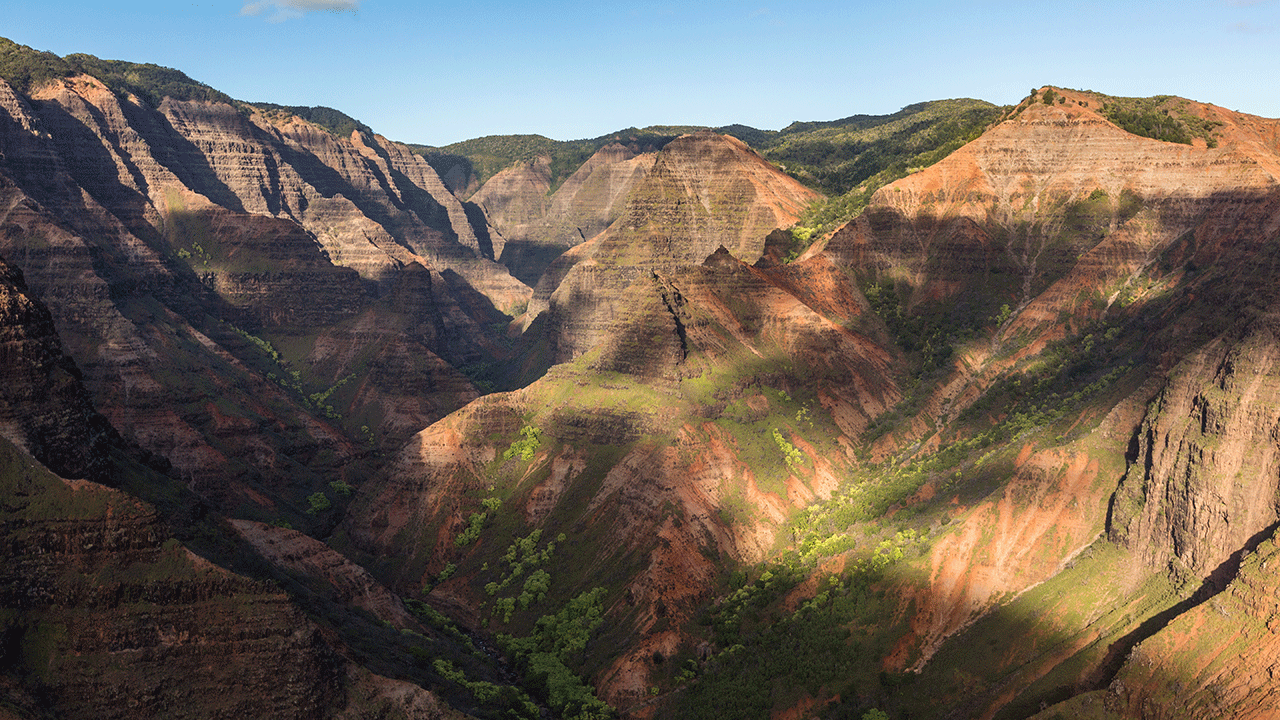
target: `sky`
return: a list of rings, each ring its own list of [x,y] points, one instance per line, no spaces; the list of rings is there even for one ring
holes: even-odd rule
[[[65,0],[6,0],[0,19],[0,37],[59,55],[78,53],[172,67],[239,100],[337,108],[393,140],[437,146],[494,134],[538,134],[559,140],[587,139],[632,126],[736,124],[777,131],[794,121],[833,120],[857,114],[889,114],[915,102],[962,97],[1015,105],[1035,87],[1052,85],[1124,96],[1176,95],[1266,117],[1280,118],[1280,0],[1063,1],[965,0],[832,1],[636,0],[625,2],[466,0],[218,0],[213,2]]]

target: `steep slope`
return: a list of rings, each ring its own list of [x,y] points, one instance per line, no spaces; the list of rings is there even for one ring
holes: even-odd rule
[[[606,231],[557,258],[539,282],[529,306],[529,318],[546,313],[545,335],[555,362],[570,360],[607,338],[629,301],[629,287],[651,271],[662,272],[701,261],[721,245],[741,261],[754,262],[763,252],[765,237],[774,229],[792,225],[801,209],[818,196],[778,171],[736,139],[707,132],[679,137],[664,148],[641,183],[630,193],[622,213]]]
[[[464,717],[431,692],[413,683],[374,675],[343,657],[330,635],[314,624],[277,585],[232,573],[195,554],[168,535],[165,525],[150,506],[119,490],[88,481],[59,479],[7,440],[0,437],[0,542],[7,554],[0,581],[0,706],[13,717],[106,718],[156,717],[195,718],[362,718],[375,708],[379,717],[412,719]],[[111,476],[118,481],[125,466],[117,464]]]
[[[873,419],[900,398],[894,378],[901,366],[884,328],[846,274],[823,257],[789,266],[747,264],[713,242],[722,238],[757,259],[771,230],[793,218],[800,198],[812,197],[731,138],[691,135],[668,144],[611,229],[571,252],[588,249],[599,278],[616,278],[623,290],[594,286],[590,301],[612,307],[595,346],[520,391],[486,396],[421,432],[396,458],[385,478],[365,487],[344,528],[351,547],[397,589],[411,594],[426,586],[433,601],[456,609],[471,622],[523,636],[601,585],[600,611],[610,620],[605,641],[590,644],[569,661],[594,676],[601,696],[621,708],[643,703],[656,671],[651,658],[693,653],[699,642],[685,627],[719,583],[724,563],[757,563],[770,555],[790,514],[815,498],[827,497],[856,463],[852,445]],[[587,306],[578,304],[551,312],[582,312]],[[541,592],[532,589],[535,576],[548,584]],[[725,209],[713,217],[704,202]]]
[[[481,207],[500,235],[503,246],[498,257],[518,278],[531,286],[535,285],[549,264],[567,249],[596,236],[616,220],[631,190],[652,169],[657,152],[636,141],[626,145],[616,142],[599,149],[552,193],[549,169],[550,159],[544,156],[531,163],[517,165],[496,174],[470,199]]]
[[[212,566],[165,536],[153,511],[125,494],[87,481],[61,481],[0,439],[4,471],[4,542],[7,558],[3,580],[6,695],[29,710],[47,710],[61,717],[130,717],[161,714],[176,717],[237,717],[247,712],[270,717],[316,717],[341,701],[341,663],[283,593]]]
[[[1137,455],[1116,492],[1111,510],[1110,534],[1156,567],[1170,565],[1194,577],[1206,577],[1259,533],[1267,534],[1280,517],[1280,484],[1277,480],[1275,429],[1280,422],[1280,402],[1273,384],[1277,342],[1274,316],[1266,314],[1239,331],[1219,335],[1181,363],[1174,371],[1170,382],[1152,404],[1137,437]]]
[[[94,481],[139,487],[160,495],[172,481],[136,462],[104,417],[95,412],[73,362],[63,354],[49,311],[28,293],[19,272],[0,261],[0,368],[7,380],[0,445],[0,544],[6,555],[0,578],[0,704],[6,717],[88,718],[154,716],[203,718],[255,716],[285,718],[356,717],[376,698],[385,717],[447,717],[449,708],[420,686],[376,676],[344,660],[284,592],[275,586],[230,572],[191,552],[174,539],[156,509],[125,492]],[[94,480],[59,478],[46,465]],[[206,517],[201,531],[207,544],[212,523]]]
[[[80,372],[64,353],[48,310],[32,298],[19,271],[0,259],[0,360],[5,370],[5,382],[0,395],[0,434],[27,451],[40,461],[66,476],[101,481],[108,471],[105,460],[108,444],[116,433],[96,411],[88,394],[80,383]]]
[[[929,540],[921,557],[878,581],[898,598],[881,617],[900,626],[867,634],[886,672],[924,671],[908,691],[856,680],[843,689],[813,682],[808,700],[823,703],[839,692],[846,708],[872,705],[948,717],[1023,717],[1052,702],[1107,686],[1133,648],[1215,594],[1235,576],[1239,559],[1275,530],[1276,510],[1269,387],[1275,290],[1263,279],[1277,241],[1276,123],[1174,98],[1168,106],[1206,122],[1214,142],[1179,144],[1136,137],[1103,116],[1105,96],[1050,89],[1015,108],[1003,122],[936,165],[880,190],[865,214],[810,254],[826,255],[855,274],[905,350],[919,380],[907,400],[864,437],[886,473],[915,472],[917,492],[905,502]],[[724,684],[717,680],[692,696],[705,703]],[[769,640],[754,639],[753,655],[770,652]],[[835,623],[845,605],[828,599]]]
[[[488,240],[425,162],[405,148],[360,130],[342,139],[289,114],[209,101],[119,94],[91,75],[71,75],[36,84],[25,97],[0,81],[0,194],[0,250],[22,267],[34,293],[46,301],[70,355],[75,358],[97,405],[127,437],[168,460],[197,490],[228,508],[243,506],[262,519],[302,519],[303,499],[337,476],[358,481],[369,445],[394,447],[420,428],[477,395],[454,367],[484,364],[503,351],[494,326],[508,318],[496,309],[524,305],[530,291],[493,262]]]

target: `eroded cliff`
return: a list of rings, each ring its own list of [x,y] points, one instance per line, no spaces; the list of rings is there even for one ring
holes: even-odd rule
[[[47,303],[69,355],[75,359],[97,406],[128,439],[169,460],[194,488],[229,508],[245,503],[258,506],[261,518],[299,516],[303,498],[349,467],[356,471],[369,446],[391,446],[476,395],[456,366],[484,366],[501,352],[500,309],[524,304],[530,291],[494,262],[487,237],[424,161],[399,145],[361,131],[343,139],[289,114],[221,103],[165,99],[154,108],[136,97],[119,95],[91,76],[83,75],[48,82],[25,96],[0,87],[3,213],[0,217],[0,250],[22,268],[33,293]]]

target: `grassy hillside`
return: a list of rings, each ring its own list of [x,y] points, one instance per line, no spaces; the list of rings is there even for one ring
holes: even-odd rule
[[[983,101],[968,99],[952,99],[910,105],[895,114],[880,116],[858,115],[835,121],[796,123],[754,145],[761,155],[801,181],[827,195],[829,199],[812,206],[800,222],[807,236],[821,235],[858,214],[880,187],[935,163],[979,135],[1003,114],[1003,109]]]
[[[98,78],[114,91],[120,94],[132,93],[154,107],[166,96],[181,100],[194,100],[232,102],[229,96],[191,78],[180,71],[152,64],[143,64],[114,60],[104,60],[87,54],[74,54],[61,58],[51,53],[42,52],[0,37],[0,76],[25,95],[50,80],[82,74],[87,74]]]
[[[249,104],[254,107],[265,112],[287,113],[298,117],[323,128],[340,137],[346,137],[356,130],[372,133],[372,129],[363,123],[335,109],[323,106],[285,106],[269,103],[255,102]]]
[[[884,171],[906,172],[931,164],[981,133],[1002,111],[996,106],[979,100],[957,99],[913,104],[893,114],[880,116],[859,115],[828,122],[797,122],[778,132],[763,136],[751,143],[762,155],[802,181],[830,196],[843,195]]]

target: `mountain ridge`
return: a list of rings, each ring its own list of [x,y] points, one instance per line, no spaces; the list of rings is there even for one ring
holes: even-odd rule
[[[463,169],[451,174],[357,123],[344,135],[277,106],[262,110],[214,96],[157,97],[153,88],[108,83],[125,65],[79,58],[35,86],[0,83],[0,249],[26,282],[6,274],[6,356],[26,385],[6,404],[5,433],[38,454],[76,423],[110,422],[126,446],[99,447],[75,467],[121,485],[89,492],[129,504],[141,492],[192,547],[289,589],[266,593],[307,647],[292,653],[315,681],[303,714],[340,713],[344,698],[399,693],[448,713],[423,692],[480,715],[611,714],[598,697],[627,717],[804,714],[824,716],[1011,717],[1176,715],[1187,702],[1209,713],[1261,713],[1270,690],[1265,658],[1276,630],[1260,614],[1221,647],[1195,628],[1229,632],[1226,613],[1270,613],[1268,576],[1280,504],[1274,469],[1274,257],[1280,242],[1280,123],[1178,98],[1127,99],[1046,86],[1012,108],[977,107],[969,120],[890,137],[880,163],[839,196],[864,212],[830,229],[805,219],[818,197],[741,140],[707,131],[606,144],[575,161],[532,155],[489,188]],[[30,714],[39,680],[9,650],[71,647],[40,640],[49,607],[3,608],[4,695]],[[68,672],[49,701],[94,712],[77,686],[93,673]],[[510,666],[492,661],[458,625],[501,646]],[[350,609],[360,601],[398,626],[394,632]],[[41,574],[6,578],[18,596]],[[806,132],[877,121],[853,116]],[[22,524],[32,505],[5,502]],[[123,604],[121,623],[144,622]],[[483,382],[517,390],[480,394]]]

